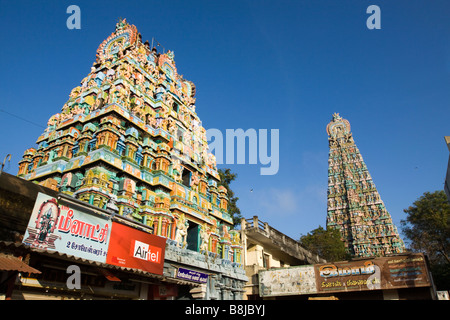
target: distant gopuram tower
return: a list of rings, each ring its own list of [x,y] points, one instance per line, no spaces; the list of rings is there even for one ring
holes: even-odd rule
[[[328,180],[327,213],[327,227],[338,229],[349,253],[356,257],[386,256],[390,254],[401,253],[405,251],[404,244],[399,235],[397,229],[383,203],[360,153],[353,139],[349,121],[335,113],[326,128],[329,138]]]

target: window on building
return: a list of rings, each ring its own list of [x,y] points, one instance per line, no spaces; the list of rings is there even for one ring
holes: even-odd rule
[[[264,253],[263,254],[263,267],[267,269],[271,268],[270,267],[270,262],[269,264],[270,258],[270,256],[268,254]]]

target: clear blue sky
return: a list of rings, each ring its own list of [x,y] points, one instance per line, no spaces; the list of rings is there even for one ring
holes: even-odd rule
[[[60,111],[70,92],[89,72],[99,44],[111,34],[119,17],[126,18],[129,23],[136,25],[144,40],[155,38],[166,48],[175,52],[176,65],[180,74],[194,82],[197,88],[197,112],[205,128],[232,129],[280,129],[280,166],[277,175],[263,176],[259,175],[260,165],[226,165],[239,175],[232,188],[240,199],[238,203],[245,218],[256,215],[280,231],[295,239],[317,227],[326,225],[326,200],[328,143],[325,128],[335,111],[351,122],[353,135],[385,204],[400,230],[400,220],[406,217],[402,211],[425,192],[442,189],[449,155],[443,136],[449,135],[450,77],[450,2],[446,0],[394,1],[371,0],[339,1],[306,0],[286,1],[222,1],[0,1],[0,124],[0,161],[9,153],[13,158],[5,167],[6,173],[17,174],[18,162],[27,148],[36,146],[35,141],[43,131],[50,116]],[[81,30],[70,30],[66,28],[67,6],[77,4],[81,10]],[[370,30],[366,27],[367,7],[374,4],[381,8],[381,30]]]

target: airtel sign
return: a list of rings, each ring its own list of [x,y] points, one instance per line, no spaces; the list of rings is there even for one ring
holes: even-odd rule
[[[161,253],[162,249],[139,241],[135,240],[134,250],[133,248],[132,256],[139,259],[156,263],[160,263],[161,261]]]
[[[138,269],[156,274],[163,274],[165,248],[166,242],[165,238],[150,234],[133,228],[117,222],[112,222],[111,234],[106,263],[122,267]]]

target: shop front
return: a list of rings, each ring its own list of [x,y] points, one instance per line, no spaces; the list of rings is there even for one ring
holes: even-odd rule
[[[28,205],[29,210],[25,210],[21,221],[27,216],[27,222],[11,224],[0,240],[0,253],[15,258],[15,269],[8,270],[5,263],[4,271],[1,264],[0,298],[8,299],[173,299],[177,298],[183,288],[193,289],[198,283],[164,275],[166,239],[152,234],[151,228],[119,216],[111,217],[110,213],[52,193],[38,192],[33,205]],[[25,257],[26,263],[20,260]],[[8,268],[14,265],[11,261]]]
[[[390,300],[436,299],[436,295],[426,256],[421,253],[412,253],[382,257],[375,257],[371,259],[360,259],[311,265],[260,271],[259,275],[260,289],[260,296],[266,299],[319,299],[330,298],[342,300],[351,299]]]
[[[192,282],[153,273],[140,269],[88,260],[63,253],[33,248],[23,244],[0,242],[0,250],[12,255],[26,256],[28,269],[16,272],[17,277],[13,280],[8,297],[13,300],[101,300],[105,299],[134,300],[160,300],[177,299],[184,291],[188,292],[199,284]],[[1,299],[5,299],[7,295],[6,286],[0,294]]]
[[[185,299],[227,299],[242,300],[243,287],[248,279],[240,263],[229,260],[228,256],[206,251],[199,252],[199,247],[184,248],[176,241],[154,234],[152,227],[102,209],[46,188],[9,175],[0,174],[0,253],[23,258],[24,263],[34,272],[16,271],[14,280],[2,271],[0,297],[18,299],[149,299],[162,300]]]

